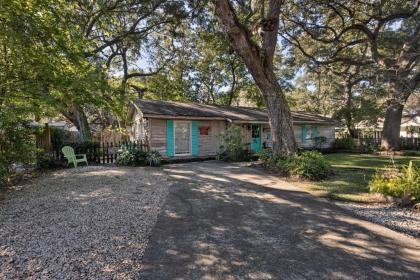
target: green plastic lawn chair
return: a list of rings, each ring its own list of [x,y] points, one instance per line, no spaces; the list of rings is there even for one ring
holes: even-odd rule
[[[86,154],[75,154],[73,148],[69,146],[64,146],[62,149],[64,156],[67,160],[68,161],[67,164],[68,165],[71,163],[73,163],[74,167],[76,168],[78,164],[78,163],[85,162],[87,166],[88,164]],[[80,158],[77,158],[78,157]]]

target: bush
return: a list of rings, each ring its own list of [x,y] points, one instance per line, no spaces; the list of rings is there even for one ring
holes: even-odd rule
[[[262,162],[263,166],[269,169],[275,169],[276,167],[276,160],[273,156],[272,150],[270,149],[264,149],[257,153],[258,159],[258,160]]]
[[[360,152],[365,153],[374,153],[378,151],[378,145],[374,142],[371,140],[365,139],[360,142]]]
[[[56,168],[63,167],[63,163],[55,159],[50,153],[46,152],[43,150],[38,150],[37,152],[36,163],[36,167],[39,169],[52,169]]]
[[[410,150],[406,150],[408,151],[403,151],[402,154],[404,156],[420,156],[420,151]]]
[[[151,151],[147,153],[147,160],[150,166],[154,166],[156,167],[160,166],[162,161],[162,157],[160,153],[156,151]]]
[[[317,180],[326,178],[331,172],[331,166],[325,158],[320,152],[316,151],[305,151],[298,155],[289,156],[280,158],[277,162],[277,169],[281,172],[286,175],[295,176],[312,180]]]
[[[117,162],[118,164],[132,166],[148,166],[146,165],[155,166],[160,166],[161,164],[162,158],[159,152],[155,151],[145,151],[140,149],[136,147],[130,148],[123,146],[119,155]]]
[[[349,137],[343,137],[345,138],[341,138],[335,139],[335,141],[333,143],[333,148],[339,150],[352,150],[356,149],[357,146],[355,141],[353,138]]]
[[[0,187],[6,185],[8,182],[8,180],[9,172],[7,167],[1,164],[0,164]]]
[[[12,166],[16,164],[31,164],[34,162],[35,152],[35,141],[31,136],[32,130],[26,126],[26,122],[16,121],[8,121],[7,116],[3,116],[0,111],[0,186],[9,184],[13,170]]]
[[[370,190],[372,192],[380,193],[401,199],[401,204],[405,206],[417,201],[420,201],[420,168],[413,164],[412,160],[408,165],[404,166],[401,171],[396,170],[395,168],[386,170],[386,171],[381,170],[376,172],[376,173],[369,182]]]
[[[319,137],[314,137],[313,139],[314,143],[314,147],[317,149],[322,149],[323,147],[327,142],[327,138],[324,136],[317,136]]]
[[[247,148],[243,142],[243,138],[242,131],[240,127],[233,126],[227,130],[222,139],[223,143],[220,147],[219,151],[218,158],[225,161],[250,161],[251,156]]]
[[[137,148],[129,148],[123,147],[118,159],[117,162],[118,163],[122,165],[135,166],[146,166],[148,162],[147,159],[147,152]]]

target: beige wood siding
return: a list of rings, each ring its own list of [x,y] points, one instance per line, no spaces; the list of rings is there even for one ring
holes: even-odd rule
[[[335,134],[335,130],[334,126],[326,125],[313,125],[317,127],[318,132],[318,136],[321,136],[326,137],[326,143],[321,147],[323,148],[327,148],[331,147],[332,143],[334,140]],[[299,147],[306,148],[313,148],[315,143],[312,139],[306,139],[305,143],[302,143],[302,125],[295,125],[297,126],[293,126],[295,138]],[[307,129],[311,129],[312,125],[306,125]]]
[[[222,142],[222,138],[221,135],[225,133],[228,124],[224,121],[215,120],[213,121],[198,121],[198,127],[210,127],[208,135],[201,135],[199,132],[199,155],[200,157],[216,155]],[[158,151],[164,156],[166,156],[166,141],[167,137],[166,132],[166,119],[149,119],[150,131],[150,146],[152,150]],[[318,130],[318,136],[323,136],[327,138],[327,143],[323,144],[323,148],[329,148],[334,140],[335,129],[334,131],[334,126],[328,125],[316,125]],[[308,138],[303,146],[301,141],[302,125],[294,125],[293,127],[295,138],[299,147],[304,148],[314,148],[314,141]],[[235,124],[242,128],[244,143],[249,144],[251,139],[251,124]],[[269,130],[269,124],[262,124],[262,143],[267,142],[267,133]],[[306,125],[309,130],[312,125]]]
[[[335,131],[334,126],[326,125],[315,125],[317,128],[318,132],[318,136],[322,136],[327,138],[327,142],[321,147],[323,148],[327,148],[331,147],[332,143],[334,140],[335,135]],[[298,147],[305,148],[313,148],[314,146],[314,141],[308,138],[304,144],[302,144],[302,138],[301,133],[302,135],[302,125],[295,125],[293,126],[294,134]],[[267,125],[263,125],[263,129],[262,140],[263,143],[267,141],[267,133],[269,130],[269,126]],[[311,129],[312,125],[306,125],[307,129]]]
[[[208,135],[199,135],[199,156],[211,156],[216,155],[218,151],[221,144],[221,139],[220,135],[225,131],[225,121],[198,121],[198,127],[210,127]],[[166,156],[167,135],[166,134],[166,119],[150,119],[150,144],[151,150],[155,150],[159,152],[164,156]]]
[[[166,141],[167,137],[166,130],[166,120],[164,119],[149,119],[150,121],[150,146],[151,150],[153,150],[157,151],[163,155],[164,156],[166,156]]]
[[[203,127],[210,127],[209,132],[208,130],[208,135],[201,135],[199,132],[199,156],[209,156],[216,155],[218,151],[221,144],[221,135],[225,129],[225,121],[198,121],[198,128]]]

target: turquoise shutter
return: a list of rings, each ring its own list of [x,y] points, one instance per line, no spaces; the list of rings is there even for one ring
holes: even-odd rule
[[[167,146],[167,156],[169,157],[173,157],[174,155],[174,125],[173,120],[167,120],[166,124]]]
[[[302,144],[306,143],[307,130],[306,126],[302,126],[301,131],[301,140]]]
[[[191,133],[192,137],[192,142],[191,140],[192,146],[192,155],[194,156],[198,156],[199,154],[199,137],[198,122],[194,120],[193,119],[191,127],[192,131]]]
[[[318,130],[316,126],[312,126],[312,137],[314,140],[317,136],[318,138]]]

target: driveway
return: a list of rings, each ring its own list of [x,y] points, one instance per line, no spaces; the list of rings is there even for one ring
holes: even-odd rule
[[[252,168],[217,162],[204,162],[173,165],[165,166],[165,172],[173,179],[173,185],[153,230],[143,260],[142,274],[145,279],[345,279],[420,279],[420,241],[353,216],[351,213],[333,204],[310,195],[277,178]]]
[[[141,259],[155,221],[168,192],[169,183],[166,175],[158,168],[137,168],[91,166],[72,169],[60,170],[34,180],[19,191],[8,193],[0,203],[0,279],[138,279],[141,266]]]

